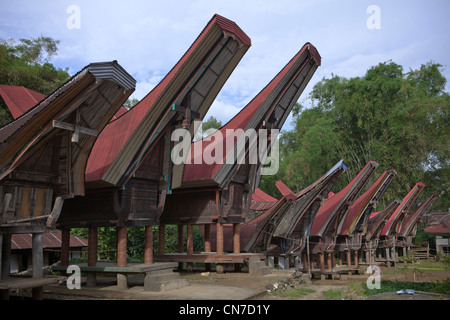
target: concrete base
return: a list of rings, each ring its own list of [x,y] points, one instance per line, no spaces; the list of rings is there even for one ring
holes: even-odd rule
[[[266,266],[265,262],[256,257],[253,257],[249,259],[249,274],[254,276],[258,276],[270,274],[271,273],[270,268],[269,266]]]
[[[181,279],[180,274],[172,271],[173,270],[159,270],[157,271],[147,272],[144,281],[144,291],[152,291],[157,292],[162,291],[184,287],[189,285],[189,281],[185,279]]]

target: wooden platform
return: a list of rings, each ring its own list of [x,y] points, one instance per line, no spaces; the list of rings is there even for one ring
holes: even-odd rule
[[[0,300],[9,300],[9,291],[12,290],[28,289],[32,289],[32,298],[36,300],[43,300],[43,287],[47,285],[58,284],[65,281],[67,277],[57,276],[48,276],[41,278],[17,277],[13,277],[6,279],[0,280]]]
[[[57,284],[66,280],[66,277],[56,276],[40,278],[16,277],[12,277],[7,279],[0,280],[0,290],[9,290],[26,289],[40,287],[47,285],[53,284]]]
[[[144,273],[162,270],[175,268],[178,266],[177,263],[164,263],[156,262],[152,264],[145,264],[131,263],[126,267],[117,267],[115,262],[98,261],[95,267],[89,267],[87,263],[82,263],[76,264],[80,269],[81,272],[111,273],[122,273],[127,274]],[[68,266],[53,266],[51,271],[65,272]]]
[[[198,263],[218,263],[222,264],[229,263],[242,263],[248,260],[253,257],[257,257],[264,261],[264,254],[250,253],[241,253],[237,254],[231,253],[225,253],[221,255],[217,255],[216,253],[198,253],[194,254],[178,253],[168,253],[161,255],[156,255],[154,258],[155,261],[162,262],[175,262]]]

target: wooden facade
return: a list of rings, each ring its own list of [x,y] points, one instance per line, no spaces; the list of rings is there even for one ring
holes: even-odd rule
[[[76,196],[83,196],[85,192],[84,172],[89,154],[99,134],[134,90],[136,81],[116,61],[100,63],[91,63],[54,92],[9,124],[0,129],[0,231],[2,235],[2,259],[7,261],[10,252],[11,233],[33,233],[33,278],[42,278],[43,257],[42,250],[42,233],[56,227],[64,202]],[[2,271],[3,277],[8,277],[7,262]]]

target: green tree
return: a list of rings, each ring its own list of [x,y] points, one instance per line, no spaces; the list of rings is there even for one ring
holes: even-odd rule
[[[49,62],[53,56],[57,53],[59,41],[53,39],[49,37],[40,36],[38,39],[20,39],[18,44],[14,39],[0,39],[0,84],[19,86],[23,86],[29,89],[48,95],[69,79],[68,68],[64,69],[59,69]],[[3,101],[0,101],[0,127],[14,120],[13,119]]]

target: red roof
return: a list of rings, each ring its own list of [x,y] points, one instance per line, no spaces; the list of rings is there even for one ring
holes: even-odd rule
[[[450,235],[450,224],[446,223],[441,224],[435,225],[425,228],[424,230],[425,232],[434,234],[438,234]]]
[[[392,173],[386,170],[369,189],[361,196],[354,202],[344,220],[339,234],[346,235],[350,234],[352,229],[366,209],[365,209],[370,203],[377,194],[380,189],[385,184],[386,178]],[[386,186],[382,191],[386,190]]]
[[[92,150],[87,164],[85,177],[86,181],[97,181],[101,179],[126,143],[131,136],[138,125],[152,108],[182,65],[191,55],[210,29],[216,24],[239,39],[244,44],[251,45],[250,38],[233,22],[221,16],[216,14],[210,21],[188,50],[178,62],[157,86],[134,107],[120,117],[108,124],[100,134]]]
[[[360,178],[364,178],[363,174],[364,175],[373,173],[373,171],[367,171],[368,167],[374,165],[378,166],[378,163],[373,161],[369,161],[366,165],[353,179],[349,184],[337,193],[332,195],[324,201],[324,205],[321,206],[314,219],[311,228],[311,235],[322,235],[323,231],[326,230],[328,223],[333,219],[335,214],[337,213],[338,207],[342,202],[347,202],[347,197],[349,196],[352,189],[356,184]],[[360,185],[359,188],[361,188],[365,185]]]
[[[410,215],[406,217],[405,218],[402,224],[401,229],[399,233],[399,235],[404,236],[404,237],[409,236],[414,227],[417,223],[422,215],[427,212],[431,205],[436,201],[440,194],[436,193],[432,195],[419,207],[417,211]]]
[[[421,182],[418,182],[403,199],[401,204],[397,208],[393,214],[390,217],[388,221],[385,225],[380,235],[389,235],[393,227],[397,227],[401,228],[401,225],[397,226],[398,223],[401,223],[402,217],[407,213],[408,213],[410,208],[417,197],[422,191],[425,186],[425,184]]]
[[[14,119],[16,119],[35,105],[45,98],[46,96],[42,94],[27,88],[20,86],[0,85],[0,94],[6,104]]]
[[[306,43],[301,49],[262,91],[261,91],[236,115],[226,124],[217,131],[205,139],[191,143],[191,150],[202,150],[202,152],[190,152],[190,162],[186,164],[183,178],[183,182],[208,180],[212,180],[225,161],[231,150],[226,149],[228,143],[225,143],[229,137],[235,135],[235,143],[246,128],[252,118],[264,102],[269,96],[287,73],[306,50],[310,50],[314,60],[320,65],[320,57],[316,49],[310,43]],[[222,162],[209,165],[205,164],[202,159],[196,159],[195,156],[199,156],[203,157],[205,150],[210,151],[218,149],[214,146],[218,144],[223,146],[222,157]],[[242,129],[240,133],[235,130]],[[231,148],[235,148],[232,144]]]
[[[13,234],[11,241],[11,249],[32,249],[32,233],[26,233],[24,234]],[[61,242],[62,234],[61,230],[56,229],[56,230],[49,232],[43,233],[43,248],[61,248]],[[70,247],[86,247],[88,244],[88,240],[80,238],[74,235],[70,235]]]

